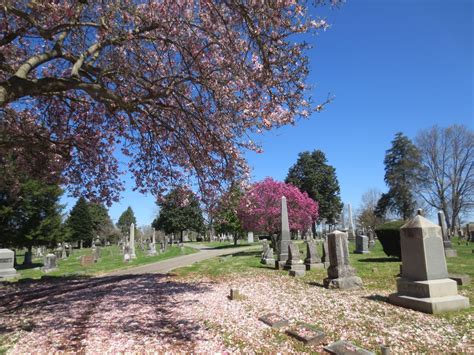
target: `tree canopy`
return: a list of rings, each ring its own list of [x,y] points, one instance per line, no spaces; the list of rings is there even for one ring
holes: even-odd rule
[[[243,232],[242,224],[239,218],[238,213],[239,204],[243,194],[239,187],[233,186],[229,191],[222,196],[218,203],[217,207],[214,212],[214,216],[213,221],[216,233],[229,233],[233,235],[234,239],[234,243],[236,243],[238,238]]]
[[[416,147],[411,140],[399,131],[392,142],[392,146],[386,153],[384,161],[385,167],[385,175],[384,179],[389,188],[388,192],[383,194],[377,203],[376,214],[381,217],[388,211],[396,213],[405,220],[413,216],[416,207],[416,200],[414,194],[417,182],[417,170],[420,159],[419,153]]]
[[[302,192],[295,186],[276,181],[270,178],[266,178],[265,180],[255,183],[251,187],[245,194],[241,200],[238,211],[239,217],[245,230],[259,232],[265,232],[271,235],[275,233],[280,233],[281,227],[281,200],[282,196],[286,196],[290,229],[294,231],[298,230],[305,231],[309,229],[318,217],[318,204],[311,199],[306,192]]]
[[[5,0],[0,11],[0,121],[0,148],[2,154],[16,153],[19,167],[32,177],[38,169],[50,172],[45,178],[56,181],[60,178],[74,195],[111,203],[118,198],[123,186],[119,164],[113,153],[117,149],[130,158],[128,170],[134,175],[137,189],[162,196],[170,187],[185,184],[191,176],[205,197],[229,182],[247,176],[248,168],[242,154],[243,149],[260,150],[248,137],[248,133],[257,133],[294,122],[299,118],[309,116],[311,110],[320,110],[324,104],[315,105],[305,100],[308,61],[303,34],[328,27],[326,21],[313,19],[307,14],[306,2],[276,1],[270,3],[230,1],[93,1],[71,0],[58,2]]]
[[[302,191],[307,193],[309,197],[318,202],[319,212],[319,219],[326,219],[327,223],[334,224],[341,213],[343,206],[340,196],[340,189],[335,170],[335,168],[327,164],[327,160],[325,154],[319,150],[311,152],[306,151],[299,154],[297,162],[290,168],[285,182],[293,185],[297,187]]]
[[[175,233],[181,233],[181,242],[183,242],[183,231],[190,230],[200,232],[204,230],[204,221],[201,209],[199,205],[199,201],[194,193],[186,188],[181,187],[179,188],[175,188],[160,201],[157,203],[160,208],[158,217],[153,221],[152,226],[156,229],[161,230],[168,234]]]

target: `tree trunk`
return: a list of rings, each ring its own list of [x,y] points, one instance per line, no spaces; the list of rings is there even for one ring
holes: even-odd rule
[[[183,244],[184,242],[184,231],[180,231],[180,243]]]

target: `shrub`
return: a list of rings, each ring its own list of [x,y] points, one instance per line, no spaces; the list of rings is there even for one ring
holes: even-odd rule
[[[400,229],[405,223],[405,221],[401,220],[396,221],[388,222],[378,226],[375,230],[377,236],[382,245],[384,253],[388,256],[393,256],[401,258],[400,235]]]

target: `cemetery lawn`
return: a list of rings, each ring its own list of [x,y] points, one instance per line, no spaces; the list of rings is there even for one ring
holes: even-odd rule
[[[148,256],[138,247],[136,251],[137,258],[127,263],[123,262],[123,256],[118,246],[101,247],[101,257],[97,262],[90,266],[81,266],[80,259],[81,255],[92,255],[91,248],[78,249],[74,249],[73,255],[64,260],[58,260],[58,269],[47,273],[40,271],[38,267],[42,266],[42,259],[37,259],[33,260],[35,268],[22,269],[20,264],[18,269],[19,277],[8,281],[15,281],[28,278],[37,279],[43,276],[87,276],[98,275],[115,270],[124,269],[156,262],[180,256],[199,252],[196,249],[186,246],[182,249],[178,246],[170,246],[166,252],[152,256]],[[18,263],[22,263],[22,256],[18,255],[17,258]]]

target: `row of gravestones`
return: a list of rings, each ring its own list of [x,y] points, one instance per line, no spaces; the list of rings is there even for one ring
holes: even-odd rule
[[[402,261],[400,277],[397,281],[397,293],[389,295],[389,302],[396,305],[428,313],[437,313],[445,311],[459,310],[469,307],[469,299],[458,294],[456,281],[450,278],[447,269],[445,256],[446,240],[443,236],[442,228],[423,217],[420,209],[417,216],[402,227],[400,231],[400,238]],[[354,268],[349,265],[348,236],[345,232],[335,231],[327,235],[327,245],[323,249],[325,256],[324,262],[329,262],[327,269],[328,277],[324,279],[324,287],[329,288],[337,288],[346,289],[362,287],[362,280],[357,276]],[[319,268],[322,260],[317,256],[315,244],[307,242],[307,257],[304,264],[301,260],[298,248],[290,239],[286,198],[282,196],[281,211],[281,233],[277,245],[278,252],[275,267],[279,269],[289,270],[290,276],[299,276],[304,275],[306,269],[311,268],[311,264],[316,264]],[[362,249],[364,249],[366,240],[362,238]],[[268,257],[271,250],[267,245],[266,250]],[[265,263],[272,262],[266,259]]]
[[[124,263],[129,261],[136,258],[135,245],[135,227],[133,223],[130,226],[129,240],[122,243],[122,251]],[[164,253],[168,248],[169,244],[169,237],[165,235],[158,236],[160,247],[158,252],[156,248],[157,244],[156,239],[156,232],[154,228],[152,238],[148,243],[147,256],[154,256],[158,253]],[[143,253],[146,249],[144,245],[140,243],[140,247]]]

